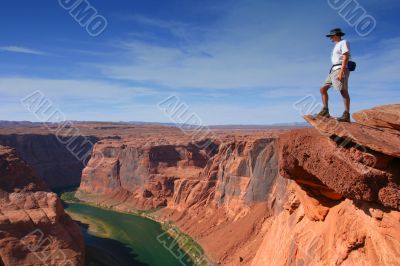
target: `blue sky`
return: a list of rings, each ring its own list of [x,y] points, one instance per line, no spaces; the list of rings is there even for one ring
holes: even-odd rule
[[[340,27],[347,33],[346,38],[351,43],[353,59],[358,62],[358,69],[350,76],[350,93],[352,97],[352,111],[390,103],[399,103],[400,36],[398,14],[400,10],[400,2],[396,0],[357,1],[378,24],[369,36],[362,37],[325,1],[307,1],[283,0],[279,1],[255,0],[233,1],[185,0],[109,1],[92,0],[88,2],[108,21],[108,26],[100,36],[93,37],[55,0],[4,0],[0,12],[0,120],[37,120],[20,104],[20,99],[36,90],[42,91],[65,115],[68,120],[135,121],[171,122],[169,117],[157,108],[157,103],[173,94],[189,107],[188,111],[198,115],[205,124],[262,124],[300,122],[302,113],[292,106],[306,95],[312,95],[319,102],[319,88],[330,69],[330,54],[333,44],[324,36],[331,28]],[[343,110],[342,101],[337,91],[330,90],[330,108],[333,115],[340,115]]]

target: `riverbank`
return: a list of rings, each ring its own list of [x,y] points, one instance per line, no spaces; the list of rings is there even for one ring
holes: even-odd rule
[[[107,225],[98,220],[92,218],[88,216],[79,214],[80,213],[75,213],[67,209],[66,212],[73,220],[78,221],[82,224],[84,224],[88,226],[88,232],[97,237],[110,238],[111,236],[111,232]]]
[[[189,236],[180,231],[178,227],[174,225],[171,221],[165,221],[159,220],[153,213],[161,209],[159,208],[146,211],[139,211],[139,210],[127,212],[89,202],[83,201],[75,197],[75,191],[69,191],[61,194],[61,199],[68,204],[79,204],[96,208],[106,211],[112,211],[121,214],[139,217],[159,224],[163,232],[163,233],[157,236],[157,241],[161,243],[166,250],[172,254],[185,265],[213,265],[207,257],[206,257],[202,248],[198,243]],[[72,214],[79,220],[84,221],[95,234],[102,235],[107,234],[107,227],[103,224],[99,223],[92,218],[88,219],[88,217],[84,215],[80,215]]]

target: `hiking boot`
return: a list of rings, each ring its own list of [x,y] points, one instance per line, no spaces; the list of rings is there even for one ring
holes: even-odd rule
[[[341,117],[339,117],[338,116],[337,121],[342,122],[350,122],[350,113],[346,111],[345,110]]]
[[[330,117],[329,110],[329,109],[325,107],[316,115],[319,116],[325,117],[329,118]]]

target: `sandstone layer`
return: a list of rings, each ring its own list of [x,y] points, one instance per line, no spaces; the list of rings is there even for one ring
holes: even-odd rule
[[[84,265],[84,244],[82,235],[79,228],[64,211],[62,204],[57,195],[47,190],[45,184],[27,164],[18,157],[13,149],[0,145],[0,265]]]
[[[348,142],[342,147],[343,139],[332,139],[315,130],[309,129],[295,130],[281,136],[280,141],[281,148],[280,168],[280,172],[283,177],[292,179],[315,192],[330,197],[335,192],[347,198],[351,199],[378,203],[384,206],[396,209],[400,209],[400,162],[399,158],[377,152],[367,149],[360,149],[355,143]]]

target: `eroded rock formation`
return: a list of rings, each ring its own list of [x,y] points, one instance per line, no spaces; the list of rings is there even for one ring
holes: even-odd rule
[[[338,199],[335,193],[350,199],[379,203],[385,206],[397,209],[400,207],[399,202],[400,197],[399,182],[399,158],[393,157],[367,149],[363,149],[351,142],[346,143],[345,147],[339,145],[343,143],[343,138],[336,139],[332,139],[313,129],[306,129],[302,130],[295,130],[281,136],[280,141],[281,147],[280,172],[283,177],[289,178],[295,180],[299,183],[309,187],[312,190],[331,198]]]
[[[359,112],[365,114],[362,121],[382,121],[391,121],[390,126],[381,127],[382,122],[369,122],[365,125],[360,123],[339,123],[332,119],[308,116],[304,118],[317,129],[292,130],[279,137],[280,150],[279,169],[281,176],[295,181],[288,188],[287,210],[276,215],[251,265],[348,265],[398,265],[400,233],[400,158],[400,132],[395,130],[398,125],[393,118],[383,120],[381,110],[387,108],[378,108]],[[393,113],[394,105],[390,109]]]
[[[48,191],[45,184],[27,164],[18,157],[13,149],[0,145],[0,264],[12,266],[17,265],[84,265],[84,247],[83,238],[79,228],[64,211],[62,204],[57,195]]]

